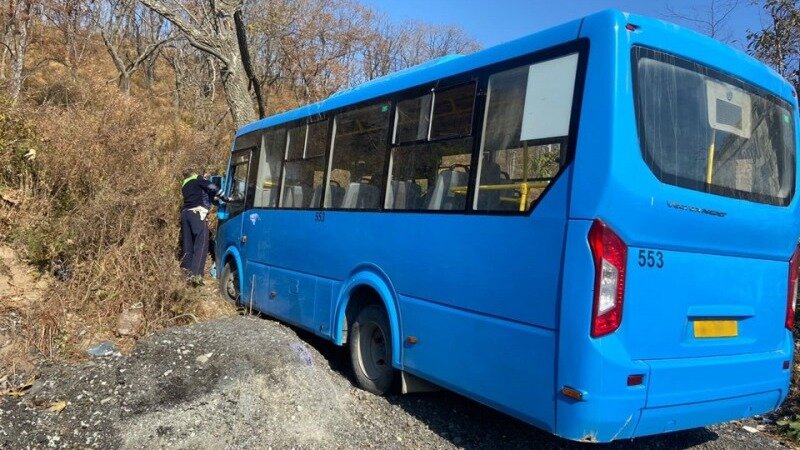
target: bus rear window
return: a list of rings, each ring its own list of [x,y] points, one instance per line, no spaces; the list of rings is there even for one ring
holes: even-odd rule
[[[795,152],[793,113],[789,104],[746,83],[694,62],[656,51],[637,47],[633,51],[635,70],[636,110],[643,157],[652,171],[662,182],[690,189],[736,198],[775,205],[788,205],[794,192]]]

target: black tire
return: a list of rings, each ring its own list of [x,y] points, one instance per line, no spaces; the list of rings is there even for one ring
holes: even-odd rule
[[[398,373],[392,366],[391,330],[387,316],[383,307],[376,305],[369,305],[361,310],[349,329],[348,340],[351,364],[358,386],[365,390],[378,395],[388,394],[394,387]]]
[[[231,302],[236,306],[240,306],[240,293],[238,273],[237,268],[228,261],[224,266],[219,282],[220,291],[223,298]]]

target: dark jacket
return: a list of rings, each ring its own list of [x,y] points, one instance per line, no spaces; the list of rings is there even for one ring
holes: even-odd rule
[[[183,209],[188,209],[200,206],[210,208],[212,198],[221,194],[219,187],[199,176],[193,176],[184,180],[182,189],[183,201]]]

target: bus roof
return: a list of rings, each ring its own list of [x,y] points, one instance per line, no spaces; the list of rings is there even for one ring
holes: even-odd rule
[[[678,30],[689,35],[691,41],[699,38],[705,47],[713,48],[715,52],[727,53],[750,65],[757,61],[749,55],[698,33],[661,20],[638,16],[612,9],[603,11],[581,18],[523,37],[466,55],[453,54],[440,57],[369,81],[352,88],[336,92],[324,100],[265,118],[246,125],[238,130],[236,137],[296,120],[323,114],[344,107],[366,101],[375,100],[392,93],[428,84],[438,80],[525,55],[557,45],[576,40],[581,36],[584,23],[601,22],[619,25],[630,20],[664,29]],[[791,92],[791,86],[772,69],[758,62],[758,70],[772,78]],[[782,89],[776,90],[786,92]]]
[[[388,94],[426,84],[437,80],[516,57],[531,53],[538,50],[577,39],[582,18],[555,27],[467,55],[448,55],[396,72],[369,81],[353,88],[338,92],[324,100],[256,121],[241,128],[237,133],[237,137],[256,131],[307,117],[316,115],[371,99],[376,99]]]

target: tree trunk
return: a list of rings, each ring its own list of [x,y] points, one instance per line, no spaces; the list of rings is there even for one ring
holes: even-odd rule
[[[241,9],[234,14],[234,19],[238,45],[244,70],[249,81],[249,85],[253,88],[255,95],[258,108],[258,118],[265,118],[264,102],[260,84],[253,70],[246,35],[246,27],[243,19]]]
[[[131,73],[127,72],[120,72],[118,85],[121,91],[126,95],[130,95],[131,83]]]
[[[238,43],[234,15],[242,8],[243,0],[222,0],[210,2],[210,9],[200,25],[187,21],[178,12],[174,3],[163,0],[139,0],[146,6],[166,19],[183,32],[190,44],[197,49],[213,56],[219,61],[225,95],[234,123],[237,128],[257,119],[249,91],[249,82]]]
[[[0,54],[0,82],[4,81],[6,78],[5,74],[6,70],[6,64],[8,60],[9,56],[9,52],[6,46],[8,44],[5,39],[2,41],[3,46],[2,51]]]
[[[156,71],[156,65],[158,57],[158,52],[154,52],[152,55],[147,58],[144,64],[144,74],[145,84],[148,88],[152,88],[155,84],[157,80]]]
[[[238,43],[233,35],[233,42],[226,42],[227,46],[234,46],[235,50],[230,50],[226,53],[231,55],[229,63],[221,68],[222,74],[222,82],[225,93],[227,103],[230,109],[234,124],[237,129],[249,123],[254,121],[258,118],[254,110],[252,98],[249,92],[249,81],[238,50]]]
[[[70,72],[71,78],[73,82],[76,82],[78,78],[78,70],[76,34],[77,30],[73,28],[72,8],[71,8],[66,11],[65,15],[66,15],[64,27],[65,59]]]
[[[202,94],[207,99],[214,101],[216,97],[217,73],[215,60],[212,56],[207,56],[202,67],[205,77],[205,82],[203,83]]]
[[[11,76],[10,91],[11,103],[13,106],[17,102],[21,92],[23,81],[24,64],[27,51],[28,37],[28,31],[30,20],[30,3],[26,3],[19,11],[20,13],[17,19],[17,35],[15,49],[11,61]]]

